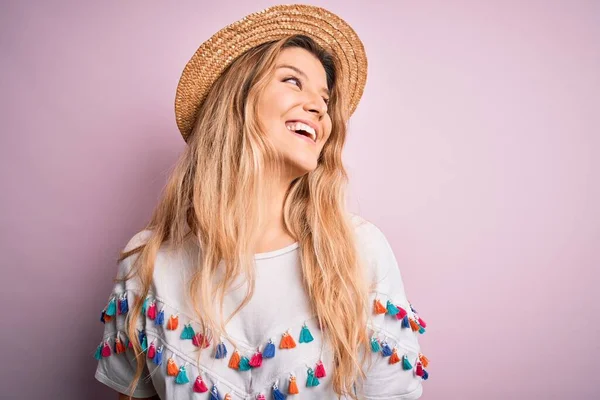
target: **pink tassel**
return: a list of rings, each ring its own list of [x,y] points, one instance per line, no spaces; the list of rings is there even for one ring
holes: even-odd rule
[[[418,317],[416,318],[418,318],[418,322],[421,327],[426,328],[426,326],[427,326],[425,322],[422,318]]]
[[[419,360],[416,365],[416,369],[415,374],[420,377],[423,377],[424,373],[423,367],[421,362]]]
[[[193,388],[194,392],[199,393],[204,393],[208,391],[208,389],[206,385],[202,379],[200,375],[196,378]]]
[[[109,345],[107,341],[105,341],[102,350],[102,357],[109,357],[111,354],[111,350]]]
[[[207,348],[211,345],[208,339],[204,337],[201,333],[196,333],[192,338],[192,342],[196,347],[200,347]]]
[[[147,313],[148,318],[152,319],[150,320],[155,320],[157,315],[157,308],[156,303],[154,300],[148,308]]]
[[[155,357],[156,353],[156,349],[153,341],[150,345],[147,352],[147,357],[151,359],[152,359]]]
[[[260,367],[262,365],[263,357],[261,352],[257,351],[258,352],[255,352],[251,359],[249,363],[250,366],[254,368]]]
[[[317,365],[315,369],[315,376],[318,378],[322,378],[326,376],[326,372],[323,364],[321,360],[320,360]]]
[[[401,320],[407,315],[407,311],[401,307],[399,306],[397,306],[399,312],[396,316],[397,319],[400,320]]]

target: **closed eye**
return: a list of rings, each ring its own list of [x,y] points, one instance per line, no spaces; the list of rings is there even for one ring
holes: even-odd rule
[[[286,82],[290,80],[293,80],[297,82],[296,86],[298,86],[301,90],[302,88],[302,83],[300,79],[296,77],[292,76],[283,80],[283,82]],[[322,98],[326,105],[330,104],[329,103],[329,98],[324,97]]]

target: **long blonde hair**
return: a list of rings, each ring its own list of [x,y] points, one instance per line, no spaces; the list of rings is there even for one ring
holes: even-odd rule
[[[325,69],[331,93],[328,108],[332,123],[332,132],[321,153],[316,169],[292,181],[284,202],[284,224],[299,243],[304,286],[325,337],[333,352],[333,387],[336,393],[356,399],[353,388],[359,378],[364,378],[363,363],[370,355],[367,331],[368,289],[356,246],[353,226],[345,206],[347,178],[341,155],[347,132],[347,121],[343,95],[337,80],[340,72],[335,57],[306,36],[295,35],[252,48],[236,59],[213,85],[199,111],[193,132],[187,139],[188,145],[175,166],[147,228],[152,233],[142,246],[121,254],[119,261],[139,252],[129,274],[121,280],[137,278],[141,285],[141,291],[134,302],[130,315],[140,315],[143,301],[148,294],[152,279],[155,259],[160,246],[168,240],[170,246],[182,246],[191,236],[201,250],[194,274],[187,289],[204,337],[228,337],[225,326],[232,317],[248,303],[254,292],[254,251],[259,229],[265,222],[264,200],[271,190],[269,177],[281,173],[282,158],[271,144],[261,128],[256,109],[257,100],[274,72],[276,59],[283,49],[290,47],[304,48],[318,58]],[[232,314],[224,318],[223,302],[226,291],[241,274],[249,283],[245,299]],[[137,354],[141,352],[135,318],[129,318],[126,330]],[[130,387],[132,394],[143,372],[145,357],[137,357],[137,370]],[[216,282],[217,266],[223,260],[222,279]],[[220,316],[212,306],[214,299],[219,299]]]

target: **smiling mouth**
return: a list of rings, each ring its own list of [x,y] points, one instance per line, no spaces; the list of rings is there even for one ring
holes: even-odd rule
[[[301,122],[286,122],[286,128],[291,131],[291,132],[309,139],[311,142],[316,143],[317,138],[317,134],[314,128],[308,125]]]

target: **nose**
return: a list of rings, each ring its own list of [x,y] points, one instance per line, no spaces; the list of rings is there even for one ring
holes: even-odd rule
[[[304,110],[310,113],[318,115],[319,119],[326,114],[327,110],[327,106],[324,101],[320,95],[315,93],[316,94],[311,94],[309,100],[308,98],[304,105]]]

